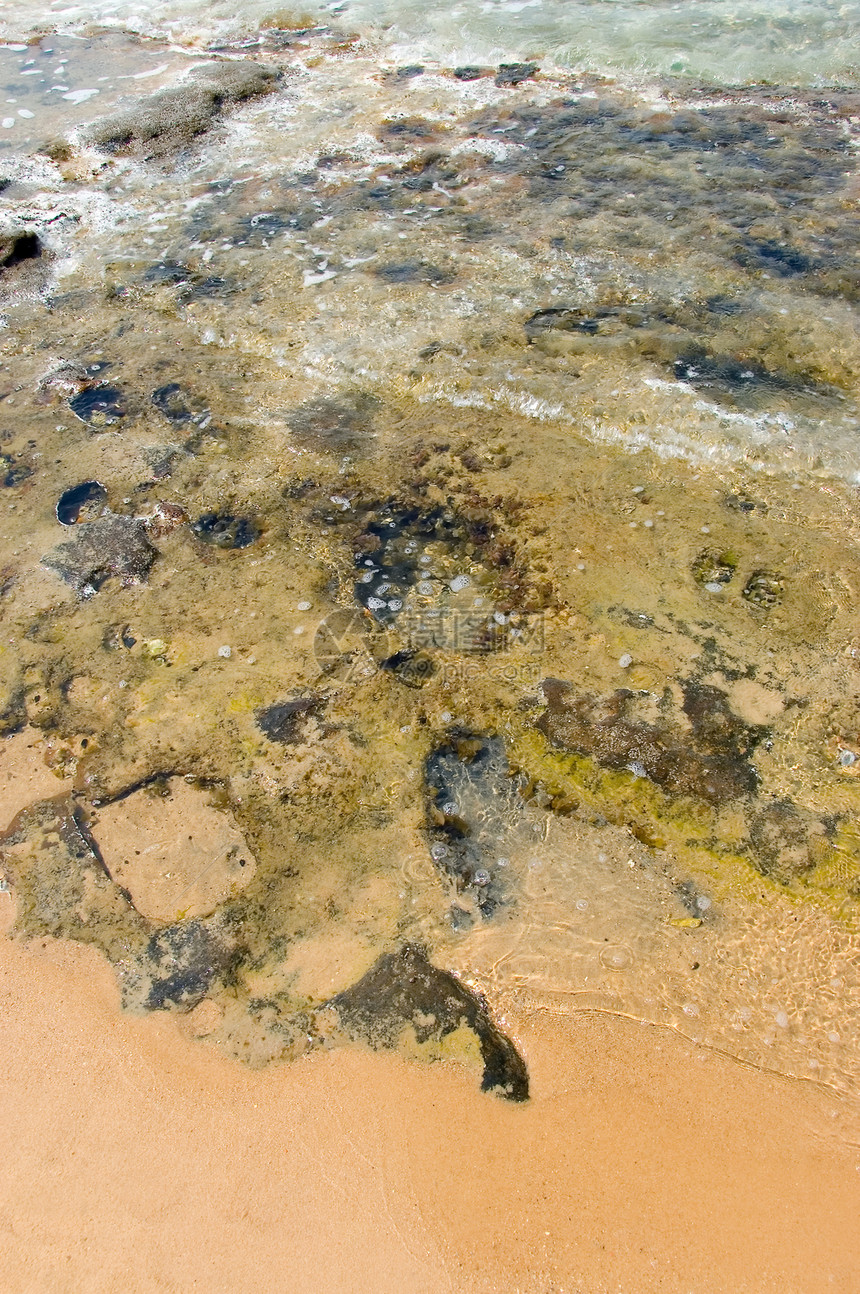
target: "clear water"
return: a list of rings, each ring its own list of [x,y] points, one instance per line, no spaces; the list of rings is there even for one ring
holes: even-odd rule
[[[860,769],[857,512],[860,344],[857,332],[855,14],[808,7],[558,5],[420,9],[340,6],[305,32],[265,9],[183,5],[5,8],[2,228],[2,720],[5,752],[29,723],[57,780],[57,800],[28,806],[7,835],[2,869],[19,907],[19,929],[95,942],[115,964],[128,1007],[208,1012],[200,1031],[253,1064],[288,1058],[358,1028],[352,989],[382,959],[412,945],[485,996],[498,1019],[511,999],[545,1010],[603,1009],[665,1024],[753,1064],[856,1091]],[[474,1039],[435,1037],[423,1011],[395,1030],[380,1003],[379,1037],[422,1055],[475,1055]],[[212,109],[198,79],[259,63],[282,77],[270,92]],[[196,850],[172,852],[177,815],[197,824]],[[538,63],[511,76],[496,63]]]
[[[62,0],[36,8],[19,0],[8,0],[0,17],[0,32],[13,40],[43,28],[82,32],[94,23],[195,43],[253,33],[262,25],[294,25],[298,21],[333,23],[361,33],[374,46],[404,62],[420,59],[455,64],[531,59],[559,67],[598,71],[620,70],[645,76],[679,74],[723,85],[764,81],[786,85],[854,85],[860,68],[860,5],[833,5],[814,0],[758,0],[740,5],[732,0],[689,0],[685,3],[624,2],[620,0],[476,0],[451,4],[421,4],[411,0],[359,0],[283,7],[266,0],[247,0],[241,5],[164,0],[144,6],[131,0],[91,0],[85,4],[69,4]]]

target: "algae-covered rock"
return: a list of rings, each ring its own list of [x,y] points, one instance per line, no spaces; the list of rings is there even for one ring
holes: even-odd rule
[[[764,733],[741,722],[730,710],[726,694],[714,688],[690,682],[685,684],[682,714],[669,714],[663,722],[648,723],[635,715],[635,693],[621,688],[607,697],[575,692],[570,684],[551,678],[542,684],[548,707],[535,726],[557,747],[594,758],[600,765],[612,769],[626,769],[655,783],[669,794],[690,796],[713,803],[743,797],[755,791],[759,778],[748,757]]]
[[[124,892],[110,878],[87,831],[80,810],[73,800],[61,797],[33,804],[17,816],[2,839],[2,865],[4,873],[11,878],[18,902],[18,927],[27,934],[70,938],[97,946],[112,959],[124,956],[144,941],[146,925]]]
[[[280,75],[273,69],[249,61],[211,64],[193,70],[187,81],[178,87],[161,91],[133,110],[118,113],[97,123],[90,132],[90,141],[107,152],[132,152],[152,159],[184,146],[210,128],[216,118],[227,108],[275,90]]]

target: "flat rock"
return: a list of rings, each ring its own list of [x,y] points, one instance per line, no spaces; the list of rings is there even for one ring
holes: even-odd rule
[[[92,596],[110,577],[117,577],[127,584],[144,582],[157,553],[148,541],[145,524],[136,518],[111,516],[76,525],[75,537],[53,549],[43,557],[42,564],[53,571],[82,597]]]
[[[175,776],[164,783],[139,789],[119,800],[99,808],[90,821],[90,829],[110,876],[130,897],[137,912],[152,920],[171,922],[212,913],[217,906],[243,889],[256,872],[256,862],[245,840],[229,814],[214,807],[207,792]]]

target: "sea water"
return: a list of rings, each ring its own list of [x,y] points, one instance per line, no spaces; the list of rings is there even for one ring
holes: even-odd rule
[[[22,808],[6,835],[3,872],[17,902],[18,930],[94,942],[114,964],[129,1008],[195,1012],[198,1032],[257,1065],[353,1037],[484,1066],[507,1009],[607,1010],[666,1025],[754,1064],[853,1091],[858,1081],[858,524],[857,6],[567,3],[414,6],[357,3],[292,11],[174,3],[6,6],[0,58],[2,541],[2,726],[8,744],[35,728],[58,794]],[[524,1094],[518,1068],[506,1094]]]

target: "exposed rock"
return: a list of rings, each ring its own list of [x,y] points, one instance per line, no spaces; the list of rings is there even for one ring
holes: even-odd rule
[[[37,259],[43,255],[43,246],[37,234],[31,230],[19,230],[0,235],[0,272],[10,269],[26,261]]]
[[[88,825],[110,877],[128,894],[137,911],[148,919],[173,922],[206,915],[250,883],[257,864],[246,842],[230,815],[214,807],[206,792],[177,776],[144,788],[95,810]]]
[[[117,516],[110,516],[79,524],[73,539],[56,547],[43,557],[42,564],[52,570],[82,597],[92,596],[111,577],[119,578],[124,584],[138,583],[146,580],[156,555],[155,550],[148,541],[145,524],[140,519]]]
[[[533,77],[538,69],[537,64],[531,63],[500,64],[495,80],[495,84],[500,87],[515,86]]]
[[[327,1006],[336,1010],[341,1027],[350,1037],[383,1048],[408,1047],[410,1041],[431,1053],[458,1031],[465,1030],[476,1038],[483,1064],[482,1089],[516,1101],[525,1101],[529,1095],[527,1066],[511,1041],[493,1023],[484,1000],[473,994],[452,975],[433,966],[419,947],[407,946],[396,953],[382,955],[368,973],[351,988],[331,999]]]
[[[110,152],[133,152],[146,158],[154,158],[188,145],[194,138],[205,132],[225,109],[255,97],[273,92],[280,77],[275,70],[253,62],[234,62],[230,61],[196,68],[182,85],[156,93],[143,103],[98,122],[91,130],[90,141],[103,150]]]

